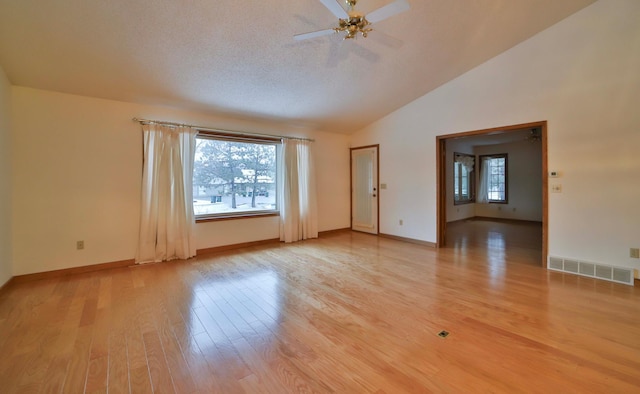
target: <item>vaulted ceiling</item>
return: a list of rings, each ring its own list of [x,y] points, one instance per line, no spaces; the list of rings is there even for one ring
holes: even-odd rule
[[[169,0],[69,0],[65,1],[1,0],[0,5],[0,63],[12,84],[74,94],[148,104],[163,105],[227,115],[284,122],[324,130],[349,133],[369,124],[541,31],[595,1],[587,0],[409,0],[412,9],[374,25],[369,37],[343,41],[338,34],[295,42],[292,35],[337,26],[337,18],[318,0],[270,1],[202,0],[181,1]],[[356,8],[366,14],[394,0],[360,0]]]

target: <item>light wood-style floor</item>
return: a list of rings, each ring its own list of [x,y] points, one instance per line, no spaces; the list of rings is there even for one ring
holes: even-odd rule
[[[542,245],[542,223],[521,221],[493,219],[471,219],[447,223],[446,246],[454,250],[458,253],[479,253],[489,265],[494,267],[513,262],[543,266]]]
[[[343,232],[291,245],[269,245],[204,256],[194,260],[111,270],[7,286],[0,294],[0,392],[69,393],[95,392],[262,393],[316,392],[321,393],[424,393],[433,392],[623,393],[640,392],[640,292],[638,288],[546,271],[525,238],[505,248],[488,236],[489,249],[472,242],[465,248],[453,245],[439,250],[359,233]],[[451,333],[444,339],[437,335],[442,329]]]

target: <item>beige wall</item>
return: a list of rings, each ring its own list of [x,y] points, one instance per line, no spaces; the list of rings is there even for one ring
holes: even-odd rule
[[[380,181],[389,185],[381,195],[381,232],[436,242],[436,136],[453,133],[548,120],[548,169],[561,172],[562,176],[552,181],[563,186],[562,194],[549,193],[549,254],[640,269],[640,261],[629,258],[629,247],[640,247],[640,184],[637,180],[640,173],[640,112],[637,107],[640,100],[640,0],[601,0],[441,87],[398,110],[355,134],[352,141],[353,146],[380,143]],[[405,218],[405,225],[400,229],[396,224],[398,218]]]
[[[316,139],[316,153],[319,178],[319,231],[349,227],[349,180],[348,137],[340,134],[314,132],[281,125],[251,123],[192,112],[63,94],[14,86],[12,90],[13,138],[13,272],[18,275],[130,259],[135,255],[138,229],[142,152],[140,125],[132,121],[133,117],[167,120],[254,132],[310,137]],[[278,238],[278,217],[203,223],[197,225],[197,249],[275,238]],[[79,252],[75,249],[77,240],[85,240],[85,249]]]
[[[11,211],[11,151],[10,147],[11,143],[10,124],[10,102],[11,86],[1,66],[0,68],[0,286],[6,283],[12,276]]]

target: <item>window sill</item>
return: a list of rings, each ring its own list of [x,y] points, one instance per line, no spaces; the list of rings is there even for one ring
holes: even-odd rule
[[[229,220],[247,219],[254,218],[271,217],[275,216],[279,216],[279,212],[273,212],[269,212],[253,213],[246,213],[222,215],[213,215],[209,216],[203,215],[196,218],[196,224],[200,223],[209,222]]]

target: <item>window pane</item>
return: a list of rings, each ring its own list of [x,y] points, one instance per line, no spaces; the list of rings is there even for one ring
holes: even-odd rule
[[[453,172],[453,187],[454,203],[467,203],[473,201],[473,197],[474,179],[473,172],[475,156],[461,153],[454,153]]]
[[[193,206],[195,215],[224,214],[246,212],[270,211],[276,209],[276,145],[258,143],[229,141],[206,138],[197,138],[197,144],[194,165],[193,190],[194,199]]]
[[[488,201],[506,202],[506,155],[499,157],[490,157],[486,159],[488,175],[487,194]]]
[[[454,194],[457,198],[460,194],[460,164],[455,162],[454,167]]]

